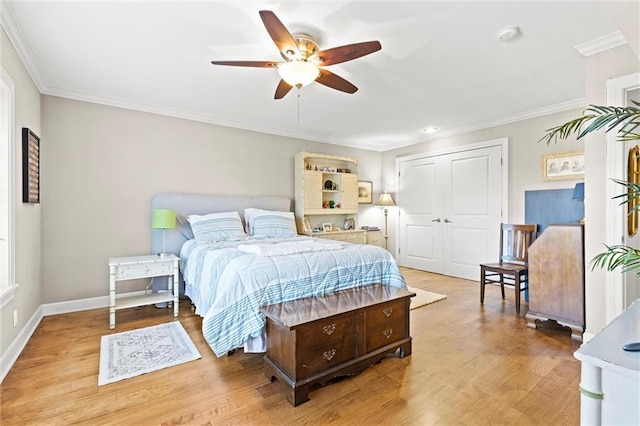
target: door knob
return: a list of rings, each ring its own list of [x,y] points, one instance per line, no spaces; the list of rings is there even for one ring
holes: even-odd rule
[[[446,223],[453,223],[453,221],[452,221],[447,218],[445,218],[444,221]]]
[[[437,219],[432,220],[432,222],[441,222],[441,219],[439,218],[435,218]]]

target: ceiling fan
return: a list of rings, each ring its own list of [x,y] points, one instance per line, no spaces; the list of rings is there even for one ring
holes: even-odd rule
[[[306,34],[291,34],[272,11],[262,10],[259,14],[270,36],[279,50],[286,62],[264,61],[211,61],[215,65],[221,65],[266,68],[277,68],[281,78],[276,90],[274,98],[281,99],[294,87],[299,89],[315,81],[328,87],[351,94],[356,92],[358,88],[343,78],[321,67],[337,64],[352,60],[380,50],[381,46],[380,41],[370,41],[341,46],[320,51],[318,44],[312,37]]]

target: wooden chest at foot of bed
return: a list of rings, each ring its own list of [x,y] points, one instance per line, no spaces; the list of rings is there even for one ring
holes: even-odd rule
[[[264,373],[272,381],[275,377],[285,386],[287,399],[294,407],[307,401],[310,388],[315,384],[323,385],[333,378],[358,374],[384,357],[399,350],[399,357],[411,355],[411,340],[409,328],[409,313],[410,299],[415,293],[379,284],[340,291],[320,296],[307,298],[262,307],[267,321],[267,352],[264,359]]]

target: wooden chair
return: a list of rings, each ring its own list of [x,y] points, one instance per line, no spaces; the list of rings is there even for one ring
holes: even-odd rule
[[[502,223],[500,233],[500,248],[499,263],[484,264],[480,264],[480,303],[483,304],[486,284],[500,284],[503,300],[505,297],[504,285],[513,286],[515,291],[516,313],[520,313],[520,292],[524,291],[528,289],[528,249],[530,245],[537,237],[537,225],[522,225],[506,224]]]

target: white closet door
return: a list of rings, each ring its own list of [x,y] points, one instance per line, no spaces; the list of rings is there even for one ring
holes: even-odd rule
[[[497,259],[499,244],[499,229],[502,211],[502,186],[501,145],[406,160],[399,163],[399,169],[397,203],[400,209],[399,226],[399,265],[477,281],[479,275],[479,263]]]
[[[442,217],[437,216],[441,196],[437,173],[438,167],[437,163],[438,157],[433,157],[404,162],[400,166],[399,188],[396,198],[397,205],[401,206],[400,225],[400,243],[399,263],[403,266],[428,271],[441,272],[443,260],[441,247],[442,243],[441,228],[438,221],[442,222]]]
[[[479,263],[497,260],[499,249],[499,227],[501,220],[501,148],[497,146],[462,152],[447,155],[443,162],[444,174],[443,178],[442,205],[444,218],[442,224],[445,244],[443,246],[443,274],[474,280],[479,278]]]

